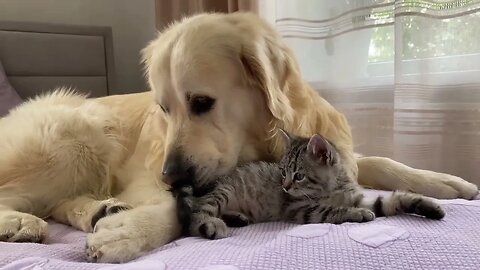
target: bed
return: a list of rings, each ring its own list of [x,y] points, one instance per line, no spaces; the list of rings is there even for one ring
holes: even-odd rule
[[[21,269],[152,269],[201,269],[224,270],[251,269],[416,269],[480,269],[480,233],[479,228],[480,206],[480,198],[470,201],[461,199],[451,200],[439,200],[448,213],[443,221],[435,221],[413,216],[399,216],[384,218],[379,218],[372,222],[360,224],[348,223],[340,225],[325,224],[303,225],[295,225],[283,223],[270,223],[258,224],[233,230],[231,237],[214,241],[193,237],[182,238],[157,249],[134,261],[124,264],[99,264],[87,263],[84,255],[85,233],[51,221],[49,235],[46,244],[16,243],[0,243],[0,265],[4,270]],[[373,191],[366,191],[368,196],[387,192]]]
[[[50,221],[49,235],[45,244],[19,243],[0,243],[0,269],[186,269],[221,269],[225,270],[246,269],[480,269],[480,199],[472,201],[460,200],[442,200],[448,216],[442,221],[434,221],[412,216],[381,218],[369,223],[336,225],[322,224],[300,226],[283,223],[272,223],[258,224],[233,230],[230,238],[213,241],[191,237],[179,239],[127,264],[117,265],[87,263],[84,253],[85,234],[70,227]],[[67,85],[96,96],[108,95],[114,87],[111,29],[104,27],[88,27],[24,23],[0,22],[0,59],[3,63],[9,80],[20,96],[25,99],[58,86]],[[372,196],[379,191],[365,191]]]

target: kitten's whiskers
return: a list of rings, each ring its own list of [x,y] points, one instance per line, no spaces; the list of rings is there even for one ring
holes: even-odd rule
[[[308,195],[306,192],[300,189],[301,192],[308,198],[311,203],[313,203],[313,201]]]

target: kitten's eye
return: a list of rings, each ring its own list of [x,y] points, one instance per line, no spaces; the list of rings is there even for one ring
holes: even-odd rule
[[[193,114],[198,115],[205,113],[211,110],[216,100],[207,96],[193,96],[191,97],[186,97],[189,102],[190,110]]]
[[[294,176],[294,180],[296,181],[300,181],[304,179],[305,177],[305,175],[301,173],[296,173]]]
[[[285,169],[281,168],[279,169],[281,169],[281,173],[283,177],[286,177],[286,173]]]

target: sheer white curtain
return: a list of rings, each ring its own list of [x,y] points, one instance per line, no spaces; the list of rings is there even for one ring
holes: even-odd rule
[[[388,156],[412,166],[455,174],[480,185],[480,0],[382,0],[283,0],[279,1],[260,1],[260,14],[273,23],[287,42],[294,50],[299,61],[304,78],[328,100],[348,116],[353,129],[356,150],[364,154]]]

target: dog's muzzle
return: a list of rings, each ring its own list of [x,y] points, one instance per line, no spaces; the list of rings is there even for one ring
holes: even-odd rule
[[[179,182],[191,182],[193,179],[193,167],[181,157],[183,156],[178,152],[174,152],[169,154],[166,159],[163,166],[162,177],[163,182],[169,185],[173,185]]]

